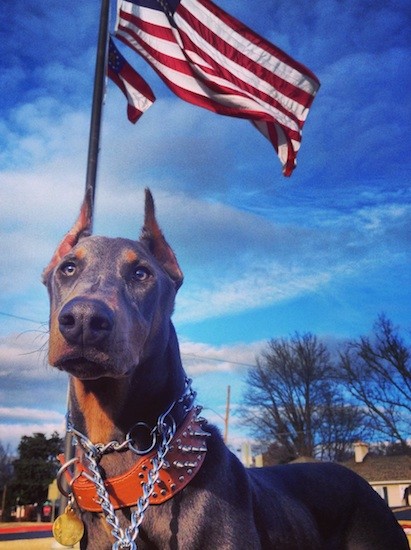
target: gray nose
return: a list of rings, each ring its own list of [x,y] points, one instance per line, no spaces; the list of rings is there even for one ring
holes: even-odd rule
[[[73,344],[86,346],[88,345],[100,347],[106,342],[112,331],[114,324],[114,313],[105,303],[98,300],[77,297],[73,299],[64,306],[61,311],[58,318],[60,332],[68,343]]]

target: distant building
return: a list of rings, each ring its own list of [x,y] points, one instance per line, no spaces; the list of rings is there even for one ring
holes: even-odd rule
[[[369,446],[362,442],[354,443],[354,456],[341,464],[355,472],[365,479],[374,489],[387,503],[390,507],[411,506],[411,455],[385,455],[375,454],[369,451]],[[249,447],[245,446],[242,450],[243,462],[246,466],[262,466],[273,465],[277,463],[268,452],[264,453],[253,458]],[[291,464],[313,462],[321,462],[313,457],[302,456],[290,462]]]
[[[342,463],[345,466],[354,471],[369,482],[370,484],[387,503],[391,507],[396,507],[411,503],[411,492],[409,503],[408,500],[408,495],[411,485],[411,456],[404,455],[392,456],[375,455],[369,452],[369,447],[365,443],[359,442],[354,445],[354,457],[351,459]]]

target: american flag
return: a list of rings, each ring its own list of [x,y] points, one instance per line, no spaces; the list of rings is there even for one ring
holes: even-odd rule
[[[155,97],[150,87],[144,80],[129,64],[121,54],[110,36],[109,43],[108,61],[107,68],[107,73],[109,77],[120,89],[126,97],[128,102],[127,109],[128,118],[131,122],[135,123],[140,117],[155,101]]]
[[[184,100],[218,113],[248,119],[273,144],[283,166],[284,175],[290,176],[296,164],[296,155],[301,143],[301,132],[310,107],[319,86],[318,78],[309,70],[217,6],[209,0],[120,0],[116,29],[116,36],[146,59],[172,91]]]

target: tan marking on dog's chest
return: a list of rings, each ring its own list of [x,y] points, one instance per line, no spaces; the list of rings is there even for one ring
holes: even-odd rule
[[[113,417],[113,408],[103,406],[101,397],[107,397],[107,401],[113,403],[118,403],[117,398],[121,399],[118,389],[114,383],[111,392],[107,387],[107,393],[110,392],[110,396],[98,396],[93,392],[86,389],[84,383],[80,380],[74,378],[74,389],[79,407],[84,417],[85,421],[87,434],[92,443],[108,443],[112,438],[115,426],[115,421]]]

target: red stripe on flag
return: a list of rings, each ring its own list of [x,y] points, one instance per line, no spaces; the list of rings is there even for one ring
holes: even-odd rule
[[[296,155],[300,145],[302,129],[310,106],[319,87],[319,81],[312,72],[218,7],[210,0],[181,0],[174,13],[172,25],[164,12],[151,8],[139,6],[138,0],[122,0],[119,13],[117,36],[146,59],[172,91],[182,99],[220,114],[249,119],[270,141],[280,157],[286,175],[290,175],[295,165]]]
[[[122,19],[130,23],[135,26],[140,30],[155,38],[166,40],[170,42],[174,42],[175,38],[173,33],[171,27],[166,27],[152,23],[141,18],[134,14],[131,14],[126,11],[122,10],[120,6],[119,13]]]
[[[223,40],[216,34],[193,16],[182,4],[178,10],[178,14],[194,29],[202,36],[207,36],[207,41],[215,46],[228,58],[235,61],[238,65],[245,67],[260,79],[265,81],[273,87],[278,89],[283,94],[305,106],[310,105],[313,99],[312,95],[292,84],[286,81],[271,71],[267,69],[261,64],[255,62],[238,49],[235,48]],[[183,42],[186,46],[191,45],[189,46],[202,56],[206,56],[210,63],[218,70],[224,70],[224,66],[218,63],[215,59],[207,55],[206,52],[197,47],[193,41],[184,33],[180,31],[180,33],[184,38]],[[258,46],[264,49],[260,39]],[[231,78],[237,78],[231,72]],[[204,4],[208,3],[204,0],[202,0]]]
[[[192,71],[187,63],[165,55],[150,47],[134,32],[128,29],[127,33],[145,52],[147,61],[153,68],[169,88],[177,95],[186,101],[204,108],[216,113],[228,116],[233,116],[238,118],[272,121],[273,117],[262,109],[249,109],[245,110],[233,105],[224,105],[221,101],[215,99],[215,95],[223,95],[234,94],[238,97],[249,97],[235,90],[215,85],[212,82],[204,81],[209,89],[209,95],[202,95],[187,89],[178,84],[177,80],[173,80],[167,77],[157,64],[160,63],[177,71],[181,74],[192,78],[193,82],[201,80],[199,76],[194,77]],[[126,36],[118,34],[117,38],[136,51],[141,54],[142,50],[134,46]],[[294,131],[296,136],[300,135]]]
[[[304,65],[291,57],[282,50],[260,36],[243,23],[209,0],[198,0],[199,4],[203,5],[219,19],[223,21],[228,26],[233,27],[237,27],[237,32],[243,36],[246,40],[262,49],[266,50],[271,55],[277,58],[297,71],[305,75],[319,87],[320,83],[315,74]]]
[[[237,89],[222,86],[207,79],[204,79],[209,87],[213,89],[219,88],[225,90],[229,93],[241,95],[262,101],[281,112],[291,119],[301,127],[305,121],[300,121],[296,115],[288,110],[278,101],[268,94],[242,80],[232,73],[222,65],[217,64],[213,57],[208,55],[203,51],[196,47],[196,46],[185,33],[179,32],[184,38],[185,45],[191,50],[202,56],[205,61],[214,68],[203,68],[204,72],[208,74],[210,79],[213,77],[223,78],[235,85]],[[268,118],[272,119],[273,115],[266,114]],[[243,94],[240,90],[244,92]]]
[[[127,115],[129,120],[134,124],[151,105],[155,101],[155,97],[149,85],[144,80],[131,66],[121,54],[116,47],[111,37],[109,43],[109,53],[107,69],[107,75],[119,88],[128,100],[127,111]]]

